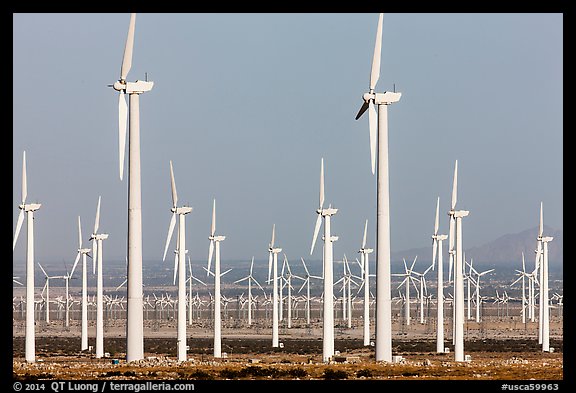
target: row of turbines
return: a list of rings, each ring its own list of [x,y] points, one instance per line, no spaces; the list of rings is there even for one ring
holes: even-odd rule
[[[119,118],[119,176],[123,180],[125,148],[127,139],[129,152],[128,175],[128,208],[126,332],[127,345],[126,358],[128,362],[143,359],[143,321],[144,299],[142,287],[142,242],[139,107],[139,95],[152,90],[153,81],[128,82],[126,78],[131,67],[136,14],[131,14],[119,80],[110,86],[119,92],[118,108]],[[371,163],[372,173],[377,175],[376,265],[375,328],[375,361],[392,362],[390,239],[389,176],[388,159],[388,106],[399,101],[402,93],[394,92],[375,93],[375,89],[380,75],[383,14],[379,14],[368,92],[363,95],[363,102],[356,119],[368,111]],[[449,239],[449,273],[454,272],[453,289],[453,341],[456,361],[464,361],[464,287],[465,265],[462,247],[462,218],[468,216],[469,210],[456,210],[457,192],[457,165],[456,161],[449,219],[449,235],[438,234],[439,211],[438,197],[433,238],[433,257],[432,270],[437,264],[438,280],[438,299],[444,299],[442,240]],[[319,204],[310,254],[313,254],[320,228],[323,224],[323,326],[323,361],[328,362],[334,357],[334,303],[333,242],[339,239],[331,233],[331,218],[339,211],[331,205],[324,207],[324,162],[321,158]],[[178,225],[175,255],[174,282],[178,279],[178,322],[178,361],[186,361],[186,271],[185,216],[193,210],[189,206],[179,206],[172,161],[169,162],[172,194],[172,214],[163,259],[165,259],[177,219]],[[72,273],[81,257],[82,261],[82,349],[87,349],[86,308],[88,303],[86,292],[86,258],[91,256],[97,277],[96,357],[103,357],[103,319],[102,267],[103,241],[108,238],[108,234],[98,232],[101,200],[99,196],[94,229],[90,237],[93,249],[83,248],[80,221],[78,219],[79,247]],[[214,278],[214,357],[221,357],[221,296],[220,291],[221,277],[229,271],[220,272],[220,244],[226,236],[216,234],[216,203],[214,199],[211,225],[207,274]],[[42,205],[37,203],[26,204],[26,157],[24,151],[22,179],[22,200],[13,245],[14,249],[26,212],[27,223],[26,304],[34,304],[34,248],[33,215]],[[275,225],[273,225],[271,240],[269,244],[269,280],[272,284],[272,347],[278,347],[279,295],[278,254],[283,250],[275,244]],[[540,275],[540,304],[548,304],[548,243],[553,239],[542,235],[542,209],[538,239],[537,262]],[[364,291],[364,338],[369,341],[369,319],[368,315],[369,293],[369,254],[375,250],[366,247],[366,225],[360,252]],[[26,327],[25,356],[27,362],[35,362],[34,307],[26,307]],[[549,350],[549,307],[540,307],[540,328],[543,351]],[[437,351],[444,352],[443,301],[438,301]],[[345,272],[343,282],[350,287],[352,277]],[[411,279],[411,275],[405,277],[407,292]],[[246,278],[250,286],[253,280],[251,272]],[[211,266],[213,254],[215,259],[213,272]],[[129,95],[129,107],[126,102],[125,94]],[[409,306],[409,295],[405,298]]]

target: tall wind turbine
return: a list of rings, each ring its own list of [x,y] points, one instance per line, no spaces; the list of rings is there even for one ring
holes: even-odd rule
[[[392,358],[391,304],[390,251],[390,224],[389,191],[388,144],[388,105],[400,101],[401,93],[393,92],[375,93],[375,87],[380,75],[383,13],[379,17],[373,58],[370,77],[369,91],[363,95],[363,104],[356,116],[358,120],[366,110],[368,110],[370,135],[370,146],[372,171],[374,175],[377,160],[377,218],[376,273],[376,337],[375,360],[391,362]],[[376,104],[379,110],[374,109]]]
[[[361,247],[359,251],[358,251],[361,255],[361,259],[360,264],[363,275],[361,287],[364,286],[364,296],[363,307],[364,305],[363,317],[364,327],[363,325],[364,346],[370,346],[370,324],[369,307],[370,303],[369,282],[369,254],[373,252],[373,249],[366,247],[367,228],[368,220],[366,220],[365,223],[364,233]]]
[[[541,331],[542,343],[542,351],[546,352],[550,352],[549,337],[549,317],[550,313],[549,296],[548,269],[548,243],[553,240],[553,237],[543,235],[543,203],[541,202],[539,231],[538,236],[538,242],[542,244],[542,256],[540,288],[540,311],[541,319],[539,322],[539,331]]]
[[[449,245],[448,249],[449,257],[448,282],[452,282],[452,275],[453,267],[455,263],[455,217],[454,213],[457,200],[457,176],[458,162],[456,159],[455,163],[452,192],[451,199],[451,208],[448,213],[449,217]],[[454,306],[456,304],[454,301],[452,309],[452,341],[455,345],[455,326],[456,318],[455,316],[456,310]],[[453,291],[453,299],[455,296],[456,286],[454,284]]]
[[[81,256],[82,258],[82,284],[81,307],[81,350],[83,351],[88,349],[88,315],[87,306],[88,302],[87,295],[87,274],[86,257],[91,249],[82,247],[82,236],[80,215],[78,217],[78,239],[79,243],[77,255],[70,274],[72,277]]]
[[[131,15],[121,68],[120,79],[111,86],[119,93],[118,109],[119,115],[119,169],[120,181],[123,177],[125,146],[127,137],[129,146],[128,159],[128,232],[127,247],[128,251],[127,294],[127,311],[126,334],[127,342],[126,357],[127,361],[144,359],[143,327],[142,257],[142,218],[141,195],[139,103],[139,95],[152,89],[154,82],[146,81],[127,82],[126,78],[131,66],[134,41],[135,20],[136,16],[134,12]],[[125,94],[129,94],[129,109],[126,102]],[[129,123],[129,131],[127,136],[127,123]]]
[[[273,279],[273,289],[272,300],[273,304],[272,311],[272,347],[279,347],[279,312],[278,305],[279,307],[278,290],[278,276],[277,257],[278,253],[282,251],[282,249],[274,246],[275,236],[275,223],[273,226],[271,241],[268,249],[269,253],[268,276],[268,283]],[[273,272],[273,276],[271,279],[271,270]]]
[[[225,236],[215,235],[216,223],[216,211],[215,198],[213,204],[211,229],[209,238],[210,242],[209,250],[208,267],[207,271],[210,272],[210,268],[212,256],[215,248],[214,281],[215,279],[214,294],[214,347],[213,351],[214,357],[218,358],[222,357],[221,348],[221,300],[220,277],[227,272],[220,274],[220,242],[225,241]]]
[[[434,270],[436,258],[438,255],[437,284],[437,343],[436,347],[437,353],[444,353],[444,299],[443,266],[443,251],[442,242],[448,238],[446,234],[438,235],[439,223],[439,196],[437,202],[434,229],[434,234],[432,235],[433,243],[433,252],[432,265]]]
[[[45,276],[45,284],[43,288],[42,293],[46,292],[45,304],[46,302],[46,316],[45,320],[48,325],[50,322],[50,306],[49,308],[50,302],[50,280],[54,278],[58,278],[55,276],[49,276],[45,270],[39,262],[38,265],[44,274]]]
[[[163,260],[165,260],[167,249],[171,239],[177,216],[179,216],[177,240],[177,249],[176,251],[179,265],[175,266],[174,279],[176,279],[176,271],[178,271],[178,307],[177,350],[178,362],[186,361],[186,275],[186,268],[185,255],[187,251],[185,241],[185,215],[191,212],[192,208],[187,206],[179,207],[177,205],[178,199],[173,170],[172,160],[170,162],[170,173],[172,197],[173,204],[171,211],[173,212],[169,227],[169,230],[164,252]]]
[[[454,270],[454,343],[455,361],[464,361],[464,296],[463,273],[462,225],[462,218],[468,216],[469,211],[463,210],[455,210],[457,198],[457,160],[456,162],[453,186],[451,210],[448,213],[450,217],[450,227],[451,231],[450,236],[451,242],[454,242],[455,249],[453,250]]]
[[[35,337],[34,306],[34,211],[38,210],[42,205],[38,203],[26,203],[27,191],[26,154],[24,150],[23,154],[22,185],[22,193],[21,191],[22,200],[19,206],[20,211],[17,222],[13,243],[13,252],[15,248],[20,230],[24,220],[24,213],[26,213],[27,223],[27,242],[26,275],[26,314],[25,345],[25,359],[27,363],[35,363]]]
[[[252,282],[256,283],[264,293],[264,290],[257,280],[254,278],[253,273],[254,257],[252,257],[250,268],[248,276],[242,278],[238,280],[234,281],[234,283],[239,283],[245,280],[248,280],[248,325],[251,326],[252,324],[252,305],[253,301],[252,290]]]
[[[103,339],[103,293],[102,260],[103,249],[102,245],[102,241],[108,239],[108,234],[98,234],[101,201],[101,197],[99,196],[95,220],[94,230],[90,238],[92,241],[92,257],[94,262],[93,266],[95,269],[97,263],[97,298],[96,335],[96,348],[95,357],[100,358],[104,356]]]
[[[334,318],[333,295],[333,242],[339,238],[331,235],[331,216],[337,213],[338,209],[332,208],[331,204],[327,209],[323,208],[324,198],[324,166],[322,157],[321,164],[319,202],[319,207],[316,211],[318,215],[314,231],[313,240],[310,253],[312,255],[316,241],[322,222],[322,218],[324,218],[324,241],[323,264],[324,269],[323,314],[323,362],[329,362],[334,355]]]

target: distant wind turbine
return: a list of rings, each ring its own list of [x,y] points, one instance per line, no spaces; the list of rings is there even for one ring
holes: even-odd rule
[[[282,249],[274,246],[275,238],[275,223],[273,225],[271,241],[268,248],[269,253],[268,276],[268,284],[272,279],[273,283],[272,306],[272,347],[279,347],[279,311],[278,307],[279,305],[278,292],[278,274],[277,257],[278,253],[282,251]],[[271,272],[273,272],[273,276],[271,278]]]
[[[210,273],[210,268],[213,251],[215,248],[214,280],[215,283],[214,290],[214,344],[213,353],[214,357],[218,358],[222,357],[221,346],[221,293],[220,284],[221,276],[227,273],[229,270],[223,273],[220,273],[220,242],[225,241],[225,236],[215,235],[216,225],[216,209],[215,198],[213,204],[211,229],[209,238],[210,242],[209,250],[208,267],[207,271]]]
[[[76,258],[70,274],[70,276],[73,276],[76,266],[82,256],[82,280],[81,315],[81,350],[83,351],[88,349],[88,312],[87,307],[88,303],[87,294],[87,274],[86,257],[91,249],[82,247],[82,236],[80,216],[78,216],[78,250]]]
[[[333,295],[333,242],[339,238],[331,235],[331,216],[337,213],[338,209],[332,208],[331,205],[327,208],[323,208],[324,198],[324,167],[322,158],[321,162],[319,207],[316,211],[318,215],[314,231],[313,240],[310,253],[312,255],[316,241],[322,222],[322,218],[324,218],[324,243],[323,264],[324,268],[323,315],[323,362],[329,362],[334,355],[334,318]]]
[[[192,208],[187,206],[177,207],[178,199],[173,169],[172,161],[170,161],[170,174],[172,197],[172,215],[169,227],[169,230],[164,252],[163,260],[165,260],[166,253],[171,239],[177,216],[179,217],[178,223],[177,246],[176,254],[177,252],[178,263],[174,271],[174,282],[176,278],[176,272],[178,272],[178,303],[177,354],[179,362],[186,361],[186,274],[186,265],[185,256],[186,252],[185,223],[185,215],[191,212]]]
[[[444,353],[444,293],[443,270],[443,251],[442,242],[448,238],[446,234],[438,235],[439,223],[439,198],[438,196],[437,201],[434,228],[434,234],[432,235],[433,243],[433,249],[432,268],[434,269],[436,257],[438,257],[437,282],[437,324],[436,328],[437,332],[436,349],[437,353]]]
[[[369,277],[369,254],[373,252],[373,249],[366,247],[367,228],[368,220],[366,220],[365,223],[364,233],[361,247],[358,252],[361,254],[360,266],[362,271],[363,279],[359,291],[364,285],[364,294],[363,307],[364,305],[363,320],[364,325],[363,328],[364,346],[370,346],[370,323],[369,308],[370,304]]]
[[[374,175],[377,159],[377,205],[376,280],[376,336],[375,361],[381,361],[392,362],[392,333],[390,259],[390,226],[388,147],[388,105],[400,101],[401,93],[393,92],[375,93],[375,87],[380,75],[383,15],[381,12],[379,17],[373,58],[370,77],[369,91],[363,95],[363,103],[355,119],[359,119],[366,110],[369,112],[370,144],[372,171]],[[379,110],[374,109],[376,104]]]
[[[98,234],[101,201],[101,197],[99,196],[95,220],[94,230],[90,238],[92,241],[92,251],[93,267],[97,275],[97,287],[96,304],[97,308],[96,325],[96,348],[95,357],[100,358],[104,356],[104,352],[103,337],[104,333],[103,326],[103,275],[102,258],[103,252],[102,241],[108,239],[108,234]]]
[[[252,324],[252,305],[253,301],[252,288],[252,282],[256,283],[261,290],[265,293],[264,289],[262,287],[257,280],[253,277],[253,273],[254,257],[252,259],[250,266],[249,274],[241,279],[234,281],[234,283],[239,283],[245,280],[248,280],[248,325],[251,326]]]
[[[26,318],[25,341],[25,359],[27,363],[35,363],[35,337],[34,306],[34,212],[40,208],[42,204],[34,203],[26,204],[27,190],[26,153],[24,150],[23,155],[21,204],[19,206],[20,211],[17,222],[13,243],[13,252],[15,248],[20,230],[24,220],[24,213],[26,213],[27,223],[27,241],[26,274]]]

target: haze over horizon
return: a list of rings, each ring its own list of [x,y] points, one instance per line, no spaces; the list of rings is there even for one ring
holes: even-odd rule
[[[171,215],[169,160],[173,161],[179,203],[194,207],[186,219],[187,247],[193,261],[207,258],[212,202],[216,198],[216,232],[227,237],[221,245],[222,260],[266,259],[273,223],[276,227],[276,243],[292,259],[322,259],[320,238],[313,255],[309,256],[318,202],[320,161],[324,157],[326,203],[340,209],[332,219],[335,259],[359,250],[365,222],[368,218],[368,245],[374,247],[376,216],[376,176],[371,174],[367,116],[354,120],[368,86],[378,13],[227,14],[144,13],[136,16],[134,55],[128,81],[147,78],[155,83],[152,90],[140,96],[142,183],[143,260],[161,260]],[[471,211],[463,221],[464,249],[479,246],[503,236],[538,226],[540,202],[544,204],[544,225],[563,231],[563,15],[553,13],[459,14],[384,14],[381,74],[376,91],[402,91],[402,99],[389,107],[390,212],[392,252],[430,246],[437,197],[440,197],[440,233],[447,233],[454,162],[458,160],[458,208]],[[118,80],[129,20],[129,13],[43,14],[17,13],[13,15],[13,234],[21,202],[22,152],[27,151],[28,202],[43,203],[34,216],[36,260],[74,261],[78,247],[77,216],[81,216],[84,247],[89,247],[98,197],[102,196],[100,231],[111,235],[104,243],[104,260],[125,260],[127,224],[127,159],[123,182],[118,177],[118,93],[107,86]],[[13,264],[25,261],[26,221],[13,254]]]

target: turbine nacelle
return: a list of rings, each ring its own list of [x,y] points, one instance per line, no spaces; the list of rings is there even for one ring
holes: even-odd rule
[[[107,239],[109,235],[107,234],[93,234],[90,238],[90,240],[105,240]]]
[[[174,207],[170,209],[173,213],[180,214],[186,214],[190,213],[193,209],[192,207],[178,207],[174,208]]]
[[[365,248],[358,251],[360,253],[368,254],[373,252],[374,250],[370,248]]]
[[[127,82],[119,81],[115,82],[112,86],[116,91],[122,92],[122,91],[128,94],[136,93],[138,94],[150,91],[153,87],[154,82],[150,81],[137,81],[135,82]]]
[[[41,204],[36,204],[32,203],[34,204],[23,204],[19,205],[19,208],[27,212],[30,211],[34,211],[38,210],[41,206]]]
[[[446,240],[448,237],[448,235],[431,235],[432,239],[441,240]]]
[[[458,211],[454,211],[454,213],[453,213],[455,218],[460,218],[468,216],[469,212],[469,211],[464,210],[460,210]]]
[[[271,252],[277,254],[281,252],[282,250],[282,248],[269,248],[269,252]]]
[[[317,209],[316,212],[321,215],[324,216],[329,216],[333,215],[337,213],[338,209],[334,208],[329,208],[325,209]]]
[[[226,236],[209,236],[208,239],[214,241],[218,242],[223,241],[225,240]]]

